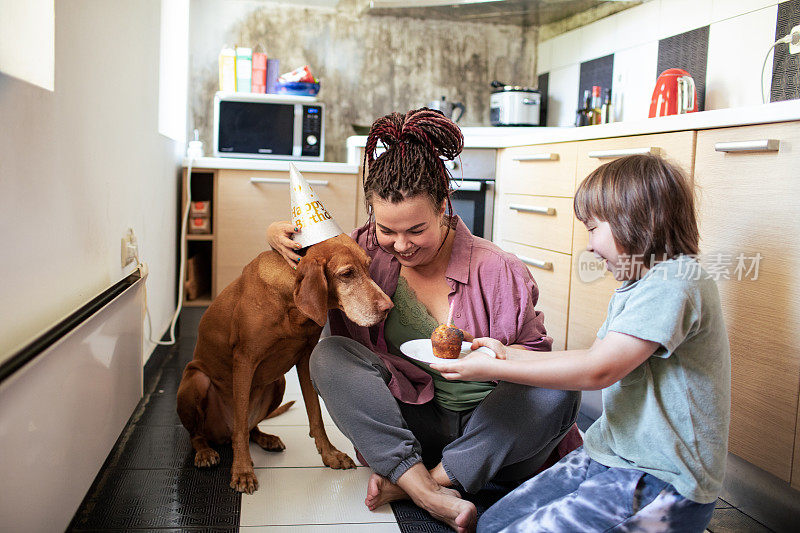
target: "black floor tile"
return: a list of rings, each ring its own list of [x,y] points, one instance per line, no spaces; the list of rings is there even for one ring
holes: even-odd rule
[[[706,528],[713,533],[739,533],[743,532],[752,533],[771,533],[773,530],[769,528],[733,507],[727,508],[717,508],[714,513],[711,521]]]
[[[115,529],[200,527],[206,525],[233,527],[239,526],[240,495],[228,487],[229,469],[220,467],[204,470],[192,468],[184,469],[141,470],[114,469],[108,472],[101,490],[96,491],[84,506],[86,510],[77,514],[73,523],[73,531],[88,529],[111,530]]]
[[[189,322],[182,329],[182,335],[176,346],[158,348],[158,357],[145,374],[145,393],[73,519],[68,531],[82,532],[99,531],[127,531],[234,532],[238,530],[241,495],[229,487],[232,451],[230,446],[219,446],[220,464],[210,469],[198,469],[193,466],[194,453],[186,430],[181,424],[176,411],[176,396],[183,368],[191,358],[196,338],[182,336],[196,326],[203,309],[193,309],[188,312]]]

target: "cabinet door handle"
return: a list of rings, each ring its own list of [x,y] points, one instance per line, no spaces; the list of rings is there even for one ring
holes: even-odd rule
[[[288,178],[272,178],[254,177],[250,177],[250,184],[288,184],[290,183]],[[329,186],[329,180],[315,180],[306,180],[310,185],[319,186]]]
[[[483,182],[479,181],[473,181],[463,180],[461,181],[453,179],[455,180],[451,180],[451,188],[456,191],[461,191],[480,192],[483,188]]]
[[[600,150],[588,152],[588,157],[593,158],[601,159],[622,157],[624,156],[633,155],[648,154],[648,153],[657,155],[661,153],[661,149],[657,147],[642,147],[640,148],[619,149],[609,150]]]
[[[740,141],[728,142],[723,142],[715,143],[715,151],[720,152],[774,152],[779,150],[780,141],[777,139],[761,139],[759,140]]]
[[[549,207],[537,206],[533,206],[518,204],[510,204],[509,207],[510,209],[522,212],[541,214],[550,216],[554,216],[556,212],[555,208]]]
[[[512,160],[517,162],[534,161],[555,161],[559,160],[559,154],[555,153],[538,153],[525,156],[521,156],[513,157]]]
[[[544,270],[553,271],[553,264],[554,263],[535,259],[520,255],[516,256],[524,263],[530,266]]]

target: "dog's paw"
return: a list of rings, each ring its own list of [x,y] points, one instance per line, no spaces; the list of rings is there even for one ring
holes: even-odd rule
[[[279,437],[269,434],[261,433],[251,439],[264,450],[272,452],[282,452],[286,447]]]
[[[232,472],[230,487],[236,491],[251,494],[258,489],[258,481],[253,470],[248,472],[236,473]]]
[[[207,449],[196,452],[194,460],[194,464],[196,467],[203,468],[211,467],[217,465],[220,461],[220,457],[218,453],[214,450],[208,447]]]
[[[327,466],[334,469],[348,469],[355,468],[356,464],[347,454],[335,449],[330,452],[322,455],[323,463]]]

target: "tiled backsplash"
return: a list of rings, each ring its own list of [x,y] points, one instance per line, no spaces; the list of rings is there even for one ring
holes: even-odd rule
[[[781,2],[774,0],[650,0],[643,4],[540,43],[538,49],[538,74],[547,74],[547,126],[572,126],[585,84],[608,86],[595,76],[609,77],[606,71],[593,68],[594,62],[611,63],[612,90],[616,121],[647,118],[652,93],[658,73],[670,67],[684,68],[695,78],[701,110],[706,110],[756,105],[761,103],[761,69],[765,55],[774,41],[786,34],[791,27],[800,23],[800,0]],[[774,61],[768,61],[764,79],[765,94],[772,94],[772,101],[800,98],[798,79],[798,55],[789,55],[786,45],[778,45]]]

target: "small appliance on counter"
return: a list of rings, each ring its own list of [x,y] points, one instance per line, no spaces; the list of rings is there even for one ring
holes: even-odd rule
[[[506,85],[498,81],[492,81],[491,85],[494,89],[490,97],[490,122],[492,126],[540,126],[541,92],[532,88]]]
[[[456,103],[447,101],[445,96],[442,96],[440,100],[434,100],[427,105],[428,108],[441,111],[446,117],[457,123],[462,117],[465,111],[465,107],[463,103]],[[456,109],[461,110],[457,118],[453,118]]]
[[[650,118],[661,116],[689,113],[698,111],[695,84],[693,78],[684,69],[672,68],[661,73],[657,80],[651,101],[649,113]]]
[[[217,92],[214,98],[214,128],[213,157],[224,157],[324,161],[324,116],[325,106],[314,97],[269,94]]]

